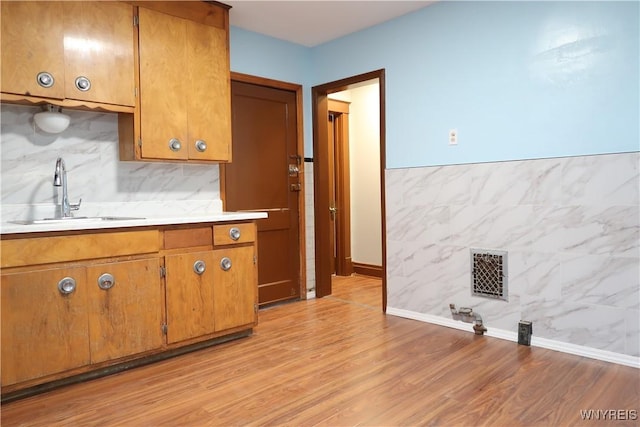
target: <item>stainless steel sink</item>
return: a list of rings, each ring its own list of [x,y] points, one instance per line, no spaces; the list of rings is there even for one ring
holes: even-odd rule
[[[71,222],[75,223],[78,222],[87,222],[110,221],[142,220],[146,218],[142,217],[137,217],[115,216],[109,216],[89,217],[80,216],[76,217],[54,218],[48,218],[29,220],[24,220],[8,221],[16,224],[30,225],[41,224],[53,224]]]

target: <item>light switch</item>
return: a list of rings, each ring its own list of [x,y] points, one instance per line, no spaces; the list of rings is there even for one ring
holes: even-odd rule
[[[449,145],[457,145],[458,141],[458,134],[457,129],[451,129],[449,132]]]

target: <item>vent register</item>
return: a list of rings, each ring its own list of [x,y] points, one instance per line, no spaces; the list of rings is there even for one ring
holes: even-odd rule
[[[498,299],[508,301],[507,284],[507,251],[501,251],[478,249],[471,249],[471,292],[472,296],[476,296],[494,299]]]

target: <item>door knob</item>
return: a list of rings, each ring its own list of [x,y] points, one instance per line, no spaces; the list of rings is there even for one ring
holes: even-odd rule
[[[329,209],[331,216],[332,220],[335,220],[337,211],[337,208],[334,206],[330,206]]]
[[[203,152],[207,149],[207,145],[205,141],[203,140],[197,140],[195,143],[196,150],[199,152]]]
[[[115,285],[115,280],[114,276],[108,273],[103,273],[98,279],[98,285],[101,289],[106,290],[110,289],[111,288]]]
[[[173,138],[169,140],[169,146],[172,151],[179,151],[181,148],[181,143],[177,138]]]
[[[76,280],[71,277],[65,277],[59,281],[58,284],[58,289],[60,293],[64,295],[68,295],[72,293],[76,290]]]

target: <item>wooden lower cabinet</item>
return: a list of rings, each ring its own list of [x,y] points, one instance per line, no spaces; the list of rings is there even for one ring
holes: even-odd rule
[[[162,329],[163,320],[162,315],[162,285],[160,275],[160,258],[147,259],[91,265],[87,270],[88,289],[87,297],[91,362],[98,363],[148,351],[162,347],[164,340]],[[103,276],[102,287],[98,280]],[[111,283],[107,275],[111,275],[113,279]]]
[[[244,325],[255,324],[257,316],[257,267],[255,261],[255,246],[249,246],[236,247],[214,250],[214,267],[213,271],[214,291],[213,301],[215,314],[214,319],[215,330],[219,331]],[[223,265],[229,265],[228,270],[223,269]],[[229,264],[224,264],[227,259]]]
[[[47,383],[66,381],[67,377],[100,369],[111,373],[113,365],[132,366],[135,359],[172,351],[188,345],[250,330],[257,324],[257,279],[255,222],[243,222],[223,227],[207,223],[109,232],[53,234],[47,237],[12,237],[0,239],[1,291],[1,382],[3,397]],[[36,251],[48,247],[56,247],[55,251]]]
[[[89,364],[90,358],[88,331],[88,318],[86,272],[84,268],[54,268],[27,272],[1,274],[1,302],[2,316],[1,329],[2,387],[53,374]],[[75,291],[65,295],[58,290],[58,281],[68,277],[76,281]]]
[[[214,255],[212,251],[203,251],[165,256],[167,308],[167,340],[170,344],[213,333],[214,329],[213,282],[214,272]],[[197,270],[197,265],[202,265],[203,271]]]
[[[167,343],[174,343],[242,326],[252,326],[256,321],[257,272],[254,261],[255,249],[252,245],[165,256],[167,308]],[[199,269],[198,265],[204,266],[204,270]]]

